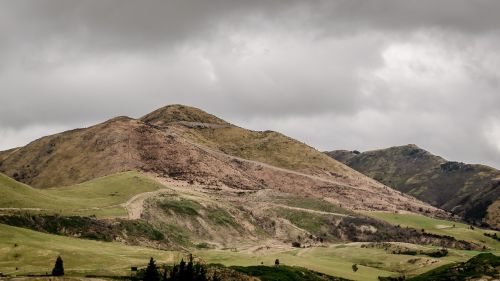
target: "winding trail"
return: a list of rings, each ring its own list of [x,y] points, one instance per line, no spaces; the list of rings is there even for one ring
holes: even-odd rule
[[[351,216],[346,214],[331,212],[317,210],[304,208],[290,206],[282,204],[272,203],[267,203],[270,205],[276,207],[284,208],[292,210],[302,211],[305,212],[318,214],[331,215],[345,217],[353,217]]]
[[[147,199],[157,196],[161,194],[167,194],[172,193],[172,189],[163,188],[165,189],[161,189],[154,191],[137,194],[121,205],[123,207],[127,210],[129,219],[132,220],[140,219],[142,214],[144,211],[144,204]]]

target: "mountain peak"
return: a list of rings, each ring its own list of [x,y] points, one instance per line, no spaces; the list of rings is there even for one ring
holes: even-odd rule
[[[406,147],[416,149],[420,149],[420,147],[419,147],[415,144],[408,144],[401,147]]]
[[[172,105],[168,105],[164,107],[158,109],[140,118],[140,120],[146,123],[158,126],[163,126],[167,125],[171,123],[184,122],[188,122],[209,124],[222,125],[229,125],[229,123],[223,120],[200,109],[194,107],[183,105],[177,104]]]

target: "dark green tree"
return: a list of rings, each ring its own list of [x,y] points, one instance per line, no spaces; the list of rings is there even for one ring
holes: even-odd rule
[[[163,278],[162,276],[162,281],[167,281],[168,279],[168,268],[165,266],[164,265]]]
[[[194,271],[193,258],[190,254],[189,261],[187,264],[184,276],[184,280],[191,281],[195,280],[194,279]]]
[[[55,276],[63,276],[64,274],[64,270],[63,261],[61,257],[59,255],[56,260],[55,265],[52,271],[52,275]]]
[[[150,261],[148,265],[144,274],[143,280],[146,281],[160,281],[160,275],[158,271],[157,267],[153,258],[151,257]]]
[[[179,267],[178,265],[174,265],[172,269],[172,271],[170,275],[169,281],[173,281],[180,280],[179,277]]]
[[[206,281],[208,280],[206,276],[206,271],[204,266],[198,263],[194,266],[195,276],[194,281]]]
[[[184,259],[181,259],[181,261],[179,265],[179,275],[180,279],[178,280],[184,280],[186,267],[186,263],[185,263]]]
[[[199,263],[194,263],[192,255],[191,257],[190,255],[188,263],[186,263],[183,258],[179,265],[174,265],[170,274],[169,278],[164,280],[171,281],[208,281],[207,274],[205,266]]]

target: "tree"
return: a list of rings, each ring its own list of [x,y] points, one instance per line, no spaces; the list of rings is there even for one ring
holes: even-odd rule
[[[55,276],[63,276],[64,274],[63,260],[62,259],[59,255],[56,260],[55,265],[52,271],[52,275]]]
[[[165,266],[164,265],[163,278],[162,276],[162,281],[167,281],[168,279],[168,268]]]
[[[189,261],[187,264],[185,273],[184,278],[185,280],[189,280],[190,281],[194,279],[194,267],[192,254],[191,256],[190,254]]]
[[[180,279],[178,280],[184,280],[185,274],[186,263],[185,263],[184,259],[181,259],[181,261],[179,265],[179,277]]]
[[[175,280],[179,280],[179,267],[178,265],[174,265],[172,269],[172,271],[170,275],[170,279],[168,279],[173,281]]]
[[[146,281],[160,281],[160,278],[157,267],[153,258],[151,257],[150,261],[148,265],[144,274],[143,280]]]
[[[358,268],[357,264],[353,264],[352,266],[352,270],[355,272],[359,271],[358,270]]]
[[[204,266],[199,263],[196,263],[195,267],[194,265],[195,276],[194,280],[197,281],[206,281],[208,280],[206,276],[206,271]]]

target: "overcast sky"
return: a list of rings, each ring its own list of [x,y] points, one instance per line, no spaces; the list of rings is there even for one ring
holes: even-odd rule
[[[500,1],[450,0],[326,0],[322,1],[308,0],[207,0],[133,1],[119,0],[43,1],[0,0],[0,150],[23,145],[39,137],[72,128],[92,125],[118,115],[138,117],[167,104],[179,103],[196,106],[238,125],[257,130],[274,129],[322,150],[345,149],[367,150],[412,143],[452,160],[489,164],[500,169]]]

